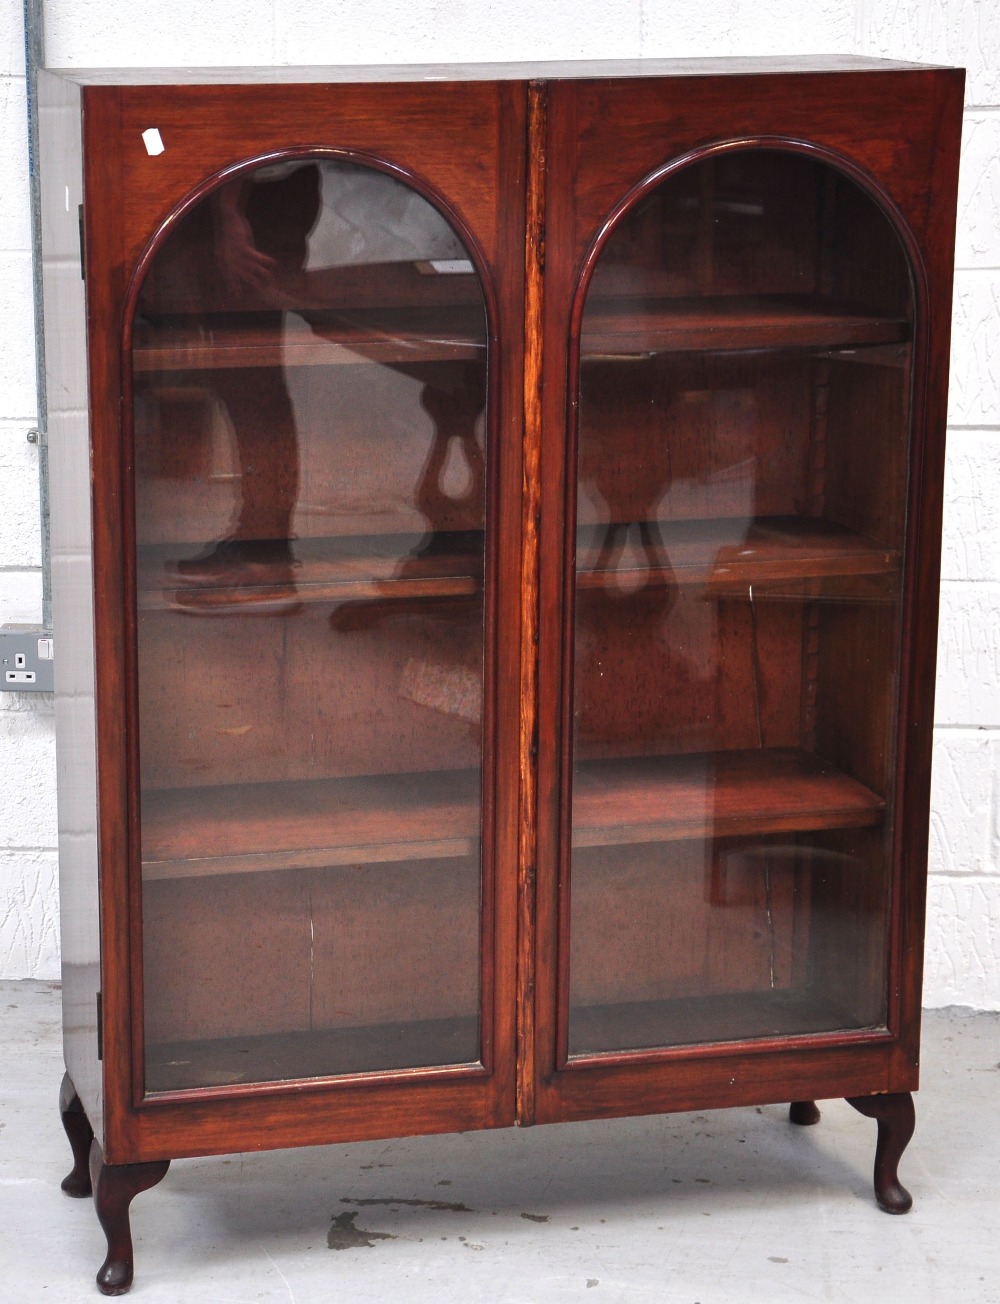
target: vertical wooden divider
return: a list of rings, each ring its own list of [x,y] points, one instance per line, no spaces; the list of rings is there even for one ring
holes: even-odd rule
[[[524,396],[522,507],[520,730],[520,783],[517,994],[517,1067],[516,1120],[523,1127],[535,1121],[535,991],[534,976],[536,880],[539,574],[540,515],[540,468],[542,427],[543,299],[544,290],[547,85],[536,80],[528,86],[527,138],[528,169],[526,192]]]

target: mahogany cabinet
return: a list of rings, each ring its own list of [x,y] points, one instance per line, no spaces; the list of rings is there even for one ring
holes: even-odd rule
[[[110,1245],[99,1287],[121,1294],[133,1277],[127,1206],[175,1157],[430,1132],[791,1100],[793,1122],[816,1121],[815,1099],[842,1096],[879,1121],[875,1193],[890,1212],[910,1206],[895,1169],[912,1130],[918,1050],[942,476],[962,72],[844,59],[430,68],[44,74],[40,82],[48,425],[51,459],[66,1063],[61,1109],[76,1161],[64,1189],[93,1196]]]

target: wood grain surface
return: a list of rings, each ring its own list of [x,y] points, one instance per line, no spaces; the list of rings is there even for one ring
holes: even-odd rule
[[[80,494],[92,493],[99,854],[84,891],[100,894],[103,1061],[70,1044],[82,1100],[102,1099],[97,1131],[109,1166],[242,1149],[643,1112],[913,1090],[917,1076],[944,430],[962,77],[960,72],[839,58],[453,67],[443,82],[421,69],[135,71],[47,75],[82,128],[91,446],[72,455]],[[191,289],[150,272],[172,229],[221,185],[268,161],[333,159],[395,175],[439,209],[465,243],[476,275],[431,277],[417,267],[342,271],[285,286],[300,323],[262,321],[238,295],[209,333],[190,330]],[[248,1051],[170,984],[171,929],[184,929],[194,968],[211,956],[230,897],[248,901],[247,934],[269,936],[298,974],[311,958],[283,889],[317,890],[329,919],[344,917],[351,876],[439,879],[482,856],[478,921],[467,904],[435,975],[400,942],[425,1019],[394,1013],[392,981],[371,984],[372,1012],[353,1024],[339,1007],[333,942],[318,1000],[336,1051],[271,1039],[303,1032],[275,994],[272,1025]],[[647,927],[630,1001],[618,975],[583,957],[580,1039],[569,1039],[573,848],[589,893],[588,937],[600,915],[602,857],[609,880],[632,867],[655,906],[656,856],[682,858],[712,837],[714,852],[659,895],[711,932],[709,989],[660,1003],[662,947]],[[195,574],[190,553],[223,538],[237,499],[236,472],[210,462],[222,406],[251,412],[256,454],[289,425],[278,376],[296,384],[296,438],[242,538],[286,540],[281,484],[303,477],[312,513],[284,560],[236,559]],[[423,392],[485,356],[485,480],[476,505],[455,499],[425,533],[410,466],[426,465],[424,426],[447,406]],[[776,833],[815,858],[757,875],[750,844]],[[732,948],[741,990],[725,995],[717,962],[726,938],[765,920],[762,936]],[[475,686],[475,706],[440,710],[446,664]],[[167,1072],[184,1047],[216,1057],[217,1081]],[[146,974],[143,893],[169,924]],[[459,1030],[478,1027],[478,1059],[450,1060]],[[56,157],[74,158],[73,134],[51,114]],[[148,1063],[143,1039],[145,1011],[162,1020]],[[413,910],[415,934],[436,908],[429,890]],[[421,396],[394,408],[385,377]],[[398,1024],[393,1050],[372,1061],[371,1046]],[[150,156],[141,135],[153,125],[167,148]],[[245,1051],[268,1081],[239,1077]],[[395,438],[408,454],[396,467],[383,453]],[[629,914],[624,886],[609,917]],[[66,989],[90,1002],[92,980]]]
[[[438,858],[472,854],[478,841],[478,770],[378,775],[354,778],[145,791],[143,815],[143,868],[147,879]],[[885,801],[823,761],[802,752],[782,749],[584,762],[574,776],[574,845],[583,847],[878,824]]]

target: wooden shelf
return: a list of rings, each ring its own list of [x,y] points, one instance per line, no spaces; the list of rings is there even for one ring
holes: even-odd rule
[[[411,773],[166,790],[146,790],[142,795],[143,873],[146,879],[188,877],[476,855],[480,836],[479,796],[480,778],[478,770]]]
[[[420,599],[468,597],[482,590],[482,534],[474,531],[423,535],[390,535],[296,540],[292,545],[294,564],[270,556],[267,542],[250,542],[242,558],[220,555],[187,574],[175,548],[144,548],[139,569],[139,606],[141,610],[179,610],[196,613],[285,610],[292,603],[346,603],[388,604]],[[612,539],[613,527],[583,527],[577,540],[577,585],[585,590],[645,588],[654,585],[701,585],[711,593],[745,592],[750,584],[836,577],[886,575],[897,572],[901,560],[896,550],[833,523],[815,518],[775,517],[746,522],[725,519],[678,521],[660,526],[658,542],[644,546],[637,525],[619,527],[619,539]]]
[[[467,770],[145,791],[142,798],[143,874],[149,880],[476,855],[479,843],[479,772]],[[794,750],[757,750],[586,762],[575,773],[573,844],[585,847],[868,826],[880,824],[885,802],[867,788],[813,756]]]
[[[857,1018],[821,993],[783,990],[768,990],[571,1008],[569,1025],[570,1059],[678,1046],[697,1045],[839,1031],[858,1028]]]
[[[713,591],[746,590],[750,584],[789,580],[890,574],[899,570],[900,554],[879,542],[821,518],[769,517],[748,522],[725,518],[671,522],[659,528],[662,545],[642,541],[638,526],[620,527],[617,541],[612,526],[582,528],[577,535],[577,585],[581,589],[648,587],[652,585],[702,585]],[[609,553],[600,566],[602,548]]]
[[[193,327],[186,318],[162,318],[154,330],[147,324],[137,331],[132,355],[137,374],[194,370],[377,363],[392,366],[482,358],[486,345],[484,316],[480,306],[461,304],[390,308],[313,309],[301,306],[307,320],[293,312],[285,313],[280,327],[259,324],[260,313],[216,314],[210,327]],[[841,349],[899,343],[909,338],[908,322],[816,298],[792,296],[723,296],[675,299],[603,298],[589,302],[585,315],[581,345],[583,360],[605,356],[614,358],[672,352],[784,349]]]
[[[793,749],[765,749],[582,762],[575,772],[573,799],[573,845],[579,847],[617,845],[868,826],[880,824],[885,803],[875,793],[813,755]]]
[[[900,342],[909,337],[909,324],[903,319],[874,315],[870,311],[814,297],[784,295],[766,296],[731,296],[653,299],[602,298],[587,303],[582,329],[581,354],[584,361],[599,356],[617,357],[672,352],[780,349],[842,348]]]
[[[295,540],[291,545],[294,561],[275,556],[275,546],[265,541],[250,541],[239,552],[229,545],[195,565],[176,557],[177,548],[144,548],[140,559],[137,600],[140,610],[177,610],[198,614],[229,614],[241,611],[260,614],[288,609],[291,603],[394,603],[416,599],[466,597],[480,592],[483,580],[483,533],[472,531],[422,535],[389,535]]]
[[[486,346],[485,319],[482,308],[434,307],[391,310],[309,311],[309,323],[292,313],[286,313],[279,328],[270,323],[261,326],[256,314],[234,314],[231,325],[216,317],[211,327],[201,329],[165,318],[154,330],[147,326],[136,332],[132,362],[137,373],[378,363],[392,366],[484,358]]]
[[[478,1063],[480,1041],[477,1017],[380,1024],[374,1026],[308,1030],[250,1036],[149,1044],[146,1049],[146,1091],[158,1093],[205,1087],[347,1075],[379,1071]]]

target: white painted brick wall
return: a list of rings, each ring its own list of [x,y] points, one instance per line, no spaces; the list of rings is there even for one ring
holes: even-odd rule
[[[123,24],[121,7],[112,0],[47,0],[46,35],[49,62],[61,66],[85,66],[104,63],[365,63],[722,54],[848,51],[856,34],[854,0],[819,0],[804,23],[800,0],[707,0],[699,5],[683,0],[523,0],[345,0],[333,6],[311,0],[224,0],[208,6],[199,0],[150,0],[132,9]]]
[[[0,847],[7,851],[22,847],[48,849],[55,848],[57,833],[55,792],[50,773],[53,706],[50,694],[8,694],[9,704],[0,715],[0,745],[8,755],[16,757],[12,782],[5,794],[5,815]]]
[[[943,536],[942,577],[945,581],[976,581],[1000,580],[1000,496],[995,492],[1000,480],[1000,441],[992,431],[960,431],[951,429],[945,484],[945,514]]]
[[[20,0],[0,0],[0,623],[38,621],[41,615],[40,527],[37,447],[27,443],[26,434],[34,421],[36,404],[23,37]],[[0,693],[0,976],[58,976],[54,737],[51,701]]]
[[[996,268],[1000,257],[1000,111],[994,110],[967,110],[963,130],[962,159],[959,190],[958,225],[956,235],[956,265],[961,269],[982,268]]]
[[[985,1010],[1000,1010],[1000,967],[996,958],[1000,955],[1000,896],[995,890],[995,876],[961,876],[948,874],[931,878],[929,889],[925,980],[926,1004],[931,1007],[962,1005]]]
[[[1000,103],[1000,7],[993,0],[858,0],[859,53],[964,66],[968,69],[967,103],[971,106],[996,106]]]
[[[996,864],[998,847],[997,792],[1000,739],[986,729],[940,729],[936,748],[934,774],[935,800],[931,818],[930,868],[933,875],[958,871],[967,874],[988,875]]]
[[[952,427],[1000,427],[1000,332],[996,329],[1000,316],[1000,270],[987,267],[957,268],[955,275],[955,298],[949,402],[949,422]]]
[[[119,0],[46,0],[47,60],[54,66],[348,62],[845,52],[964,64],[970,69],[960,197],[949,465],[947,474],[941,650],[933,804],[926,992],[928,1003],[1000,1008],[1000,834],[997,774],[1000,757],[1000,5],[994,0],[822,0],[808,7],[795,0],[550,0],[346,0],[321,6],[313,0],[142,0],[123,11]],[[0,0],[0,615],[0,621],[36,620],[41,614],[36,451],[24,438],[34,414],[31,292],[25,158],[22,0]],[[54,976],[58,973],[52,717],[48,701],[0,695],[0,976]]]

